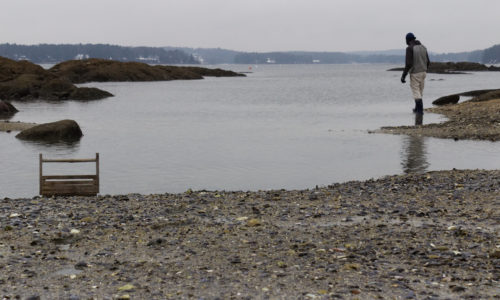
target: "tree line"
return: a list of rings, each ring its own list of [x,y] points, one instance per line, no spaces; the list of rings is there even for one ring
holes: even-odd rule
[[[313,63],[332,64],[367,63],[382,63],[399,64],[404,63],[404,54],[400,55],[372,54],[359,54],[336,52],[269,52],[265,53],[239,53],[234,56],[234,63],[241,64],[263,64],[267,63],[288,64],[309,64]],[[430,60],[438,62],[472,62],[488,64],[495,64],[500,63],[500,45],[497,45],[484,50],[479,50],[468,52],[436,54],[434,53],[430,54]]]
[[[0,56],[16,60],[28,60],[34,63],[56,63],[69,60],[91,58],[98,58],[115,60],[120,61],[135,61],[148,63],[169,64],[198,64],[199,62],[191,55],[179,50],[167,50],[163,48],[149,47],[127,47],[105,44],[52,44],[24,45],[10,44],[0,44]]]
[[[105,44],[48,44],[32,45],[0,44],[0,55],[15,60],[29,60],[35,63],[55,63],[74,59],[97,58],[109,59],[121,61],[137,61],[155,64],[219,64],[224,63],[247,64],[264,64],[268,63],[287,64],[311,64],[315,63],[328,64],[357,63],[380,63],[401,64],[404,60],[404,48],[400,54],[394,54],[392,50],[386,53],[374,52],[359,53],[343,52],[309,52],[305,51],[273,52],[260,53],[254,52],[241,52],[218,48],[214,49],[200,48],[183,48],[167,47],[163,48],[151,47],[127,47]],[[462,61],[489,64],[500,64],[500,44],[486,49],[467,52],[454,53],[430,54],[431,61],[442,62],[457,62]]]

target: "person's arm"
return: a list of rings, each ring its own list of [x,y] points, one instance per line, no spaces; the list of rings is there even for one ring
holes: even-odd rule
[[[406,52],[405,67],[403,73],[402,79],[406,77],[409,71],[413,65],[413,48],[409,46],[409,47],[406,48]]]

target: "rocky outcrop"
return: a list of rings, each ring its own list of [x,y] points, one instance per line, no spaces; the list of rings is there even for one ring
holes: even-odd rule
[[[79,126],[75,121],[71,120],[62,120],[56,122],[41,124],[22,131],[16,135],[16,137],[23,140],[42,141],[49,142],[66,141],[70,142],[79,140],[83,135],[83,134]]]
[[[488,101],[494,99],[500,99],[500,89],[496,90],[494,90],[486,91],[480,94],[473,97],[470,101],[475,102]]]
[[[459,102],[460,96],[461,95],[455,94],[453,95],[452,95],[441,97],[432,102],[433,105],[438,105],[455,104]]]
[[[460,96],[474,97],[468,101],[477,102],[486,101],[494,99],[500,99],[500,89],[488,89],[484,90],[476,90],[455,94],[450,95],[439,98],[431,103],[438,106],[449,104],[455,104],[459,102]]]
[[[15,113],[19,111],[10,103],[2,100],[0,100],[0,116],[6,116],[15,114]]]
[[[72,82],[65,78],[60,78],[39,66],[35,64],[25,61],[16,61],[0,57],[0,98],[7,100],[30,100],[35,99],[58,100],[76,99],[77,100],[94,100],[112,96],[112,94],[100,90],[90,93],[84,88],[78,88]]]
[[[39,92],[39,97],[43,99],[52,100],[66,100],[70,99],[77,100],[96,100],[114,96],[110,93],[96,88],[89,88],[85,87],[81,88],[77,88],[71,81],[64,77],[59,77],[46,82],[42,87]]]
[[[431,73],[448,74],[469,72],[478,71],[500,71],[500,67],[490,66],[489,67],[483,64],[471,62],[432,62],[430,66],[429,71]]]
[[[487,66],[483,64],[470,62],[431,62],[431,63],[427,72],[429,73],[446,74],[465,74],[466,72],[487,71],[500,71],[500,67],[491,66]],[[387,71],[403,71],[405,68],[394,68]]]
[[[133,62],[122,62],[100,59],[76,60],[69,61],[58,64],[48,70],[27,61],[16,61],[0,57],[0,98],[8,100],[28,100],[35,99],[58,100],[91,100],[102,99],[113,95],[109,93],[95,88],[78,88],[75,84],[91,82],[153,81],[203,79],[204,76],[226,77],[233,76],[245,76],[244,74],[218,69],[211,69],[196,67],[163,66],[159,65],[154,66],[143,63]]]
[[[2,57],[0,55],[0,82],[5,82],[24,74],[31,74],[41,76],[46,76],[46,71],[40,66],[27,61],[16,61]]]
[[[97,88],[83,87],[81,87],[74,90],[73,91],[70,96],[69,99],[78,100],[97,100],[102,99],[113,96],[112,94],[106,91],[101,90]]]
[[[74,60],[61,63],[56,65],[49,70],[50,73],[59,78],[63,77],[68,79],[73,83],[100,82],[148,81],[164,81],[180,79],[188,80],[197,79],[203,79],[204,76],[226,77],[237,76],[244,76],[243,74],[219,69],[212,69],[196,67],[188,67],[166,66],[158,65],[152,66],[144,63],[132,62],[122,62],[100,59],[89,59],[87,60]]]

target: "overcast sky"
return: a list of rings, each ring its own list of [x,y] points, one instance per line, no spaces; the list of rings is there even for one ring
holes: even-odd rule
[[[0,0],[0,43],[34,44],[45,43],[106,43],[127,46],[179,46],[212,48],[216,47],[244,51],[282,51],[286,50],[335,51],[380,50],[405,48],[404,35],[411,30],[432,52],[456,52],[483,49],[500,43],[500,0],[422,0],[418,1],[400,0],[135,0]]]

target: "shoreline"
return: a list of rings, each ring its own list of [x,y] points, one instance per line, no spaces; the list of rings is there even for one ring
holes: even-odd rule
[[[467,101],[456,104],[447,105],[425,109],[425,112],[442,114],[448,118],[446,122],[412,126],[391,126],[383,127],[377,130],[369,131],[369,133],[378,133],[401,134],[422,136],[460,140],[480,140],[496,142],[500,140],[500,99],[494,99],[492,100],[476,102],[472,101]]]
[[[375,180],[355,181],[307,190],[282,190],[249,192],[203,191],[190,191],[180,194],[129,195],[19,199],[0,199],[0,283],[2,297],[24,297],[90,299],[111,298],[115,299],[144,298],[156,299],[223,298],[322,299],[355,297],[362,298],[492,298],[500,296],[500,170],[450,170],[407,175],[388,176]]]

